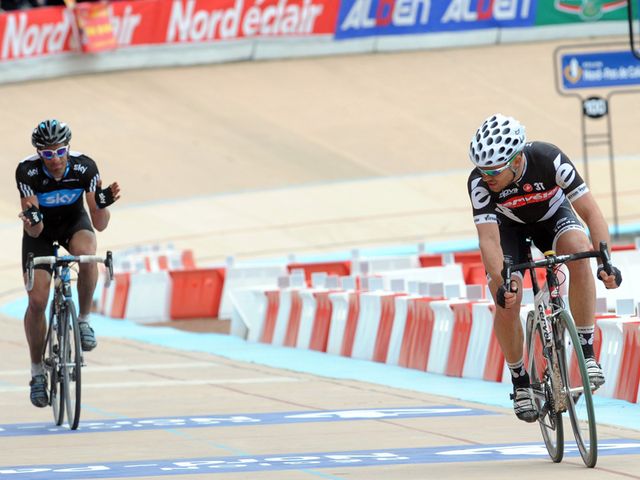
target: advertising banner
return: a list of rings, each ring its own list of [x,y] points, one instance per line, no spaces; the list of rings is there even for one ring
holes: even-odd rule
[[[118,47],[160,44],[200,43],[245,38],[288,37],[306,37],[316,35],[333,35],[338,14],[339,0],[136,0],[132,1],[117,1],[108,3],[108,11],[95,16],[78,9],[78,20],[83,27],[85,52],[111,48],[106,20],[107,16],[111,19],[112,33]],[[62,7],[49,7],[0,14],[0,61],[34,57],[72,51],[76,44],[72,27],[75,20],[73,10]],[[76,8],[81,9],[83,4],[78,4]]]
[[[340,7],[336,32],[337,39],[383,35],[421,34],[492,28],[499,28],[532,26],[535,22],[536,6],[539,0],[343,0]]]
[[[538,0],[536,19],[536,25],[564,24],[569,23],[592,22],[600,20],[627,20],[627,0]]]
[[[29,10],[22,10],[0,15],[0,62],[8,60],[55,54],[70,50],[71,33],[75,20],[71,11],[63,7],[42,7]]]
[[[640,63],[629,50],[619,51],[593,52],[576,54],[565,54],[561,56],[561,66],[562,88],[569,90],[605,87],[622,87],[636,85],[640,85]]]
[[[79,3],[74,8],[78,27],[81,38],[82,51],[90,53],[111,50],[116,48],[116,42],[110,17],[110,10],[107,3]]]

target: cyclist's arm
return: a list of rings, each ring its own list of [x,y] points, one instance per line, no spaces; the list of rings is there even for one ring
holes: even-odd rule
[[[573,207],[586,224],[589,230],[594,250],[599,250],[599,241],[604,241],[610,244],[610,238],[607,223],[600,209],[591,192],[586,192],[572,203]]]
[[[500,242],[500,235],[497,223],[482,223],[476,225],[481,253],[484,266],[491,279],[489,285],[492,292],[495,292],[502,283],[503,254]]]
[[[93,226],[99,231],[105,230],[108,225],[110,218],[110,213],[108,208],[99,209],[97,205],[95,198],[95,192],[88,191],[85,196],[89,210]]]
[[[44,221],[40,221],[37,225],[32,226],[29,220],[24,216],[23,212],[32,206],[39,207],[39,203],[36,196],[21,197],[21,205],[22,209],[18,217],[23,221],[24,231],[30,236],[34,238],[38,237],[42,233],[44,226]]]

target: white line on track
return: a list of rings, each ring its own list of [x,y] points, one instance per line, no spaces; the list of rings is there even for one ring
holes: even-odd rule
[[[96,366],[88,365],[83,368],[83,372],[91,373],[98,372],[111,372],[132,371],[149,370],[153,371],[188,368],[186,369],[198,368],[218,367],[220,364],[212,362],[193,362],[189,363],[177,363],[155,364],[141,364],[123,365],[101,366]],[[27,368],[19,370],[10,370],[0,371],[0,377],[7,376],[18,376],[29,375],[29,370]]]
[[[182,386],[214,385],[233,384],[250,384],[273,383],[285,383],[302,381],[301,379],[292,377],[273,376],[271,377],[263,377],[228,379],[190,380],[168,380],[146,381],[117,382],[103,383],[82,383],[82,389],[138,388],[157,387]],[[0,387],[0,393],[19,392],[29,391],[29,387],[15,386]]]

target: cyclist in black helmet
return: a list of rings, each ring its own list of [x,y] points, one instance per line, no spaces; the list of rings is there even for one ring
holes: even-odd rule
[[[516,119],[496,113],[486,119],[471,139],[469,156],[474,168],[468,178],[468,188],[482,256],[492,294],[497,305],[494,321],[494,329],[512,376],[513,390],[512,396],[515,413],[522,420],[533,423],[538,417],[532,398],[529,376],[523,361],[523,333],[519,315],[519,309],[522,297],[522,277],[520,273],[512,275],[512,293],[505,289],[502,277],[503,259],[509,256],[514,264],[526,262],[526,238],[530,236],[541,251],[553,250],[562,255],[597,249],[600,241],[609,242],[608,226],[593,196],[568,157],[554,145],[536,141],[527,143],[524,127]],[[601,368],[596,361],[593,346],[595,314],[595,284],[588,259],[567,263],[570,274],[569,302],[581,341],[590,380],[597,388],[606,381]],[[617,288],[622,280],[619,270],[614,267],[613,275],[607,275],[600,266],[598,276],[607,288]],[[588,235],[577,215],[585,222],[589,230]]]
[[[53,254],[53,242],[57,241],[73,255],[95,255],[97,247],[95,229],[102,232],[107,226],[111,217],[107,207],[120,198],[120,188],[117,181],[103,189],[96,163],[90,157],[69,149],[71,131],[67,124],[54,119],[41,121],[32,132],[32,144],[37,152],[21,161],[16,170],[16,179],[20,197],[22,210],[19,215],[23,222],[22,261],[24,273],[28,252],[37,256]],[[45,371],[42,362],[46,329],[45,312],[48,300],[51,278],[51,267],[42,265],[35,268],[33,289],[29,292],[28,306],[25,315],[25,330],[30,352],[31,365],[30,400],[36,407],[48,406]],[[97,344],[94,332],[89,322],[89,315],[98,274],[97,266],[93,262],[79,265],[78,285],[79,307],[79,326],[83,351],[91,351]],[[89,212],[88,216],[82,198],[84,193]]]

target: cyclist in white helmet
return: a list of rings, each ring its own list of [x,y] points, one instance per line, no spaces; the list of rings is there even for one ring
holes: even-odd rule
[[[537,412],[532,397],[529,376],[523,361],[523,334],[519,313],[522,296],[522,277],[519,273],[512,275],[512,293],[505,289],[502,277],[503,260],[509,257],[514,264],[527,261],[526,238],[530,236],[541,251],[554,250],[559,254],[569,254],[598,248],[600,241],[610,242],[607,224],[593,196],[570,160],[562,151],[552,144],[536,141],[527,143],[525,129],[516,119],[495,113],[485,120],[471,139],[469,156],[474,168],[468,179],[468,190],[472,205],[482,258],[487,274],[490,289],[496,304],[494,330],[512,375],[514,410],[519,419],[529,422],[537,421]],[[593,346],[595,315],[595,285],[588,259],[567,263],[570,274],[569,302],[579,333],[590,379],[598,387],[605,381],[601,366],[596,362]],[[617,288],[622,280],[620,272],[615,266],[612,275],[607,275],[600,266],[598,276],[607,288]],[[576,213],[589,229],[591,240]]]

